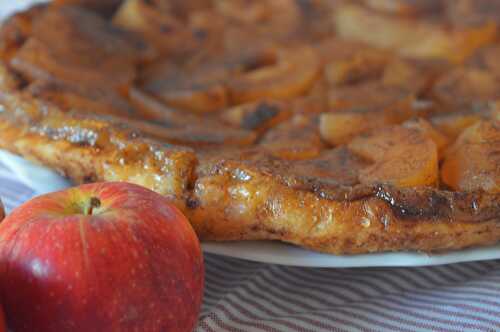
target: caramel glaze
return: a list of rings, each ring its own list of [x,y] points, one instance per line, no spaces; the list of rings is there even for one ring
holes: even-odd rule
[[[189,199],[187,214],[201,238],[215,240],[274,239],[294,243],[321,251],[340,254],[400,250],[438,251],[462,248],[474,245],[495,243],[500,235],[500,196],[483,192],[459,193],[429,188],[423,189],[403,189],[380,185],[369,186],[326,183],[320,178],[313,179],[313,173],[306,177],[286,174],[290,168],[289,163],[275,160],[259,162],[226,158],[215,162],[202,160],[198,166],[194,190]]]
[[[64,113],[51,105],[28,98],[17,92],[11,92],[0,96],[2,108],[0,115],[0,143],[1,147],[55,169],[60,173],[78,183],[100,181],[113,181],[123,180],[137,183],[170,197],[181,205],[185,198],[185,191],[192,179],[192,173],[196,158],[191,149],[154,141],[144,137],[135,130],[116,122],[89,115],[84,116],[70,112]]]
[[[26,78],[36,79],[28,89],[23,89],[24,82],[4,65],[0,65],[0,147],[52,168],[77,183],[101,181],[126,181],[139,184],[166,196],[186,214],[200,238],[204,240],[279,240],[330,253],[349,254],[397,250],[442,251],[496,243],[500,238],[500,194],[479,191],[457,192],[430,187],[418,188],[402,188],[381,184],[359,184],[359,171],[371,163],[343,147],[327,150],[316,131],[315,116],[291,114],[285,109],[281,118],[275,110],[249,109],[226,118],[232,128],[208,116],[200,123],[201,116],[171,111],[130,86],[136,75],[136,63],[150,61],[153,53],[135,41],[134,35],[125,34],[105,24],[87,24],[83,22],[100,22],[99,16],[64,7],[43,16],[36,30],[31,25],[32,16],[41,15],[43,7],[36,7],[22,15],[15,16],[1,32],[0,57]],[[60,108],[50,103],[48,96],[62,97],[57,87],[59,81],[79,81],[88,78],[88,91],[65,91],[67,99],[75,94],[81,97],[76,104],[87,105],[99,95],[93,85],[96,77],[103,77],[103,88],[114,87],[117,98],[104,101],[112,106],[122,97],[128,97],[141,116],[123,116],[122,107],[108,107],[100,116]],[[70,40],[75,36],[88,47],[83,55],[69,47],[49,47],[38,40]],[[252,130],[261,128],[267,123],[280,124],[278,132],[259,140]],[[287,148],[301,141],[320,148],[310,149],[309,145],[291,157]],[[119,80],[100,69],[130,69],[130,73]],[[93,45],[96,39],[108,53],[95,57]],[[314,131],[299,131],[310,135],[312,139],[297,138],[298,129],[308,128],[312,122]],[[268,149],[275,137],[286,138],[284,146]],[[49,76],[52,87],[35,83],[40,76]],[[71,28],[65,31],[43,22],[56,22]],[[60,66],[60,59],[72,59],[76,62],[67,67]],[[101,61],[81,70],[83,60]],[[316,58],[312,57],[311,72],[316,80]],[[47,72],[33,71],[30,65],[42,61],[35,69],[45,68]],[[456,81],[452,77],[440,83],[445,87]],[[107,49],[108,40],[116,40],[120,44]],[[442,103],[448,102],[447,95],[442,93]],[[106,80],[120,81],[117,87]],[[320,29],[314,33],[321,35],[327,32]],[[140,121],[145,114],[150,122]],[[91,76],[82,77],[81,71]],[[37,46],[40,52],[32,52]],[[284,149],[286,153],[275,154]],[[192,148],[181,146],[192,144]]]
[[[356,253],[404,249],[430,251],[454,249],[496,242],[500,236],[500,195],[482,192],[460,193],[430,188],[420,189],[403,189],[380,185],[369,186],[356,184],[351,172],[367,163],[342,148],[330,151],[313,160],[291,162],[272,157],[254,149],[211,152],[207,149],[200,152],[147,138],[125,126],[92,116],[61,112],[53,106],[30,98],[19,93],[12,92],[1,96],[0,147],[6,149],[53,168],[77,182],[121,180],[138,183],[167,196],[186,213],[200,238],[210,240],[277,239],[332,253]],[[336,176],[328,175],[328,169],[336,169]],[[334,163],[336,167],[327,167],[328,163]]]

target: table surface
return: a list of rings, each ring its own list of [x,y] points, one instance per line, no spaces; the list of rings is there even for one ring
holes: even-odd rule
[[[289,331],[439,331],[500,331],[500,260],[455,264],[443,266],[412,268],[370,268],[328,269],[289,267],[244,261],[207,254],[205,258],[206,264],[206,293],[197,331],[270,331],[274,332]],[[14,173],[0,164],[0,195],[9,211],[31,197],[35,192],[19,181]],[[0,18],[12,11],[34,1],[28,0],[5,0],[0,3]]]

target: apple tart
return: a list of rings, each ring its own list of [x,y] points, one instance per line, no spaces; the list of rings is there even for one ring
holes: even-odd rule
[[[7,19],[0,28],[0,147],[50,167],[76,182],[125,181],[139,184],[165,195],[185,213],[201,240],[278,240],[327,253],[346,254],[409,250],[431,252],[494,244],[500,240],[500,46],[499,41],[500,7],[486,1],[421,1],[399,0],[370,1],[288,0],[262,1],[226,0],[107,0],[60,0],[30,8]]]

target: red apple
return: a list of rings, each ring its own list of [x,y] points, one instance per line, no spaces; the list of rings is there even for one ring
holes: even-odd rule
[[[203,259],[198,239],[185,217],[161,195],[139,186],[125,183],[100,183],[81,186],[35,198],[14,210],[0,225],[0,290],[9,327],[17,332],[28,331],[85,331],[191,331],[195,326],[202,299],[204,276]]]
[[[6,332],[7,330],[3,308],[0,305],[0,332]]]

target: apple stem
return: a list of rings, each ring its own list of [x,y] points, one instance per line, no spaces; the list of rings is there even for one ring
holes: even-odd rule
[[[92,215],[95,208],[99,208],[101,206],[101,202],[98,198],[94,197],[91,197],[89,203],[85,209],[84,213],[86,214],[84,215]]]

